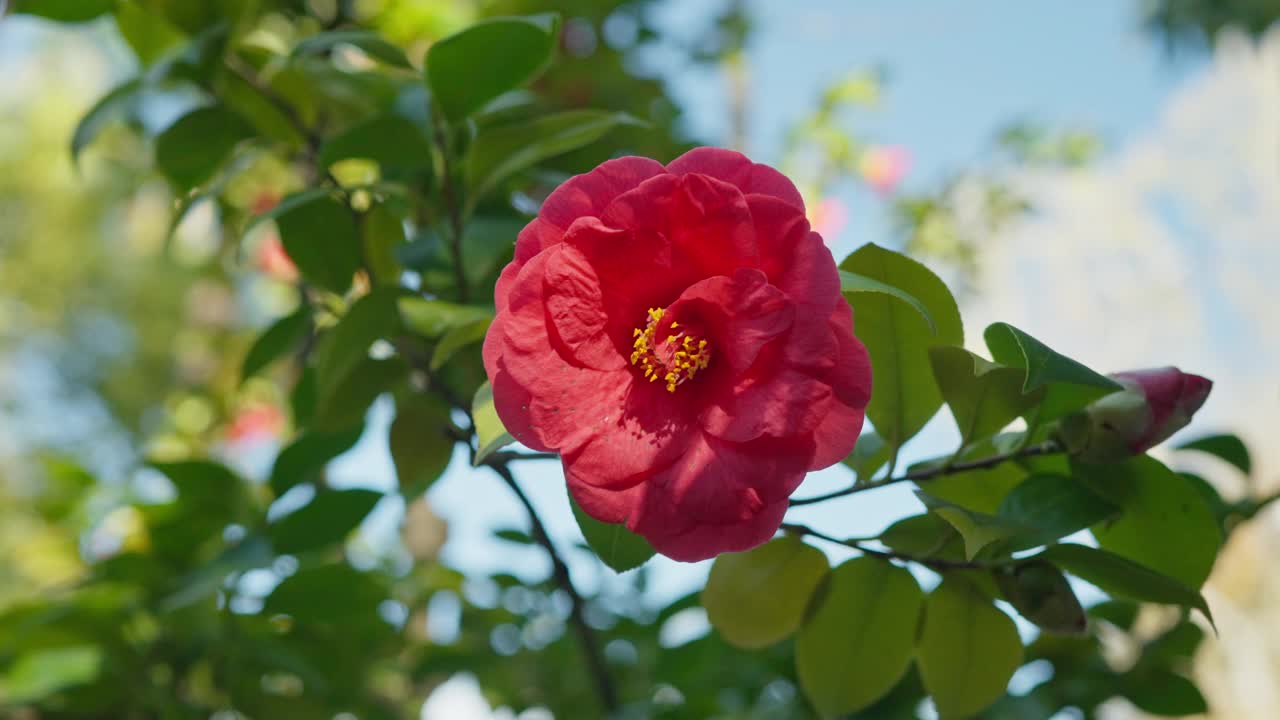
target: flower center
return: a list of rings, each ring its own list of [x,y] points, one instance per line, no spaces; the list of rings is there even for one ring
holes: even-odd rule
[[[634,343],[630,363],[644,369],[645,378],[654,383],[661,378],[666,384],[667,391],[672,393],[683,383],[694,378],[699,371],[708,367],[712,354],[707,340],[681,329],[679,322],[673,321],[668,326],[668,334],[660,343],[656,337],[660,323],[665,313],[663,308],[649,308],[647,324],[642,328],[638,327],[633,331]]]

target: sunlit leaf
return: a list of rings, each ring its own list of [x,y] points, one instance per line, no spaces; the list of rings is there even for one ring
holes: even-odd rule
[[[499,96],[528,82],[538,75],[549,63],[559,35],[559,16],[551,14],[523,17],[500,18],[477,23],[460,32],[433,43],[426,56],[426,77],[435,100],[448,120],[457,122]]]
[[[1022,661],[1023,647],[1014,622],[992,604],[990,600],[962,580],[945,579],[928,597],[925,604],[925,617],[918,646],[917,660],[922,679],[942,718],[968,718],[992,703],[1004,693],[1011,677]]]
[[[963,345],[963,330],[958,308],[950,292],[939,278],[926,267],[907,257],[869,243],[841,262],[840,269],[897,289],[916,300],[928,310],[927,316],[922,314],[915,305],[885,292],[854,292],[847,296],[854,311],[856,333],[870,353],[873,373],[873,393],[866,415],[890,447],[899,447],[923,427],[942,405],[942,396],[934,379],[929,358],[929,348],[938,345]]]
[[[92,645],[72,645],[34,650],[23,654],[14,659],[0,682],[0,700],[9,705],[20,705],[42,700],[53,694],[65,689],[89,683],[99,676],[105,661],[103,648]]]
[[[1023,394],[1022,388],[1025,372],[1020,369],[994,364],[960,347],[943,346],[931,348],[930,355],[935,379],[960,431],[962,446],[994,434],[1031,409],[1042,396],[1038,393]]]
[[[769,646],[789,636],[799,627],[810,597],[828,571],[828,563],[824,555],[795,536],[787,535],[745,552],[720,554],[713,564],[701,599],[711,624],[730,643],[741,648],[760,648]]]
[[[632,532],[623,523],[604,523],[588,515],[570,495],[570,501],[574,516],[586,542],[599,559],[616,572],[625,572],[641,566],[656,553],[644,538]]]
[[[1045,387],[1045,395],[1036,414],[1037,421],[1042,422],[1058,418],[1070,412],[1081,409],[1093,401],[1121,388],[1117,382],[1092,370],[1080,363],[1056,352],[1026,333],[1006,323],[994,323],[985,330],[984,337],[995,361],[1006,366],[1020,368],[1025,372],[1023,390],[1027,395]]]
[[[492,386],[486,381],[475,393],[472,405],[472,416],[477,437],[477,449],[473,464],[479,466],[494,452],[511,443],[515,440],[507,431],[497,414],[494,404]]]
[[[846,562],[831,571],[822,590],[815,598],[797,636],[795,653],[798,678],[805,693],[824,716],[839,716],[862,709],[890,692],[906,673],[910,665],[924,597],[914,577],[906,570],[878,559],[860,557]],[[738,601],[748,605],[751,601],[744,596]]]
[[[136,107],[143,86],[141,78],[134,78],[119,85],[98,100],[80,120],[73,134],[71,145],[72,160],[77,162],[81,153],[110,124],[121,120],[128,116]]]

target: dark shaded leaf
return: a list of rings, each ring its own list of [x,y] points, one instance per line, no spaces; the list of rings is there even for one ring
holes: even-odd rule
[[[307,432],[297,438],[280,452],[272,468],[269,483],[276,496],[281,495],[293,486],[314,480],[329,461],[351,449],[359,439],[365,429],[361,423],[351,429],[333,433]]]
[[[389,65],[406,69],[412,69],[412,65],[402,49],[370,30],[333,30],[319,33],[304,39],[295,46],[293,52],[295,56],[313,53],[322,53],[340,45],[350,45],[359,49],[371,58],[378,60]]]
[[[254,342],[248,351],[242,364],[241,377],[242,382],[255,375],[299,345],[311,330],[312,321],[310,308],[304,305],[292,314],[281,318],[266,329]]]
[[[252,130],[240,116],[224,106],[216,105],[197,109],[181,117],[157,137],[155,143],[156,164],[180,193],[184,193],[212,178],[215,173],[230,157],[236,146],[242,141],[252,136]]]
[[[383,497],[381,493],[366,489],[347,489],[319,492],[307,505],[278,519],[268,527],[267,534],[277,553],[296,554],[318,549],[340,542],[361,523]]]
[[[1032,561],[994,571],[994,575],[1001,593],[1022,616],[1047,631],[1064,634],[1083,634],[1087,628],[1086,615],[1070,585],[1061,572],[1050,563],[1042,561]]]
[[[360,241],[352,212],[346,205],[322,190],[313,190],[288,197],[264,217],[274,217],[286,252],[307,279],[326,289],[343,295],[350,288],[353,276],[362,263]]]
[[[1212,617],[1206,602],[1199,592],[1175,579],[1164,575],[1113,553],[1098,549],[1069,543],[1049,547],[1037,556],[1094,585],[1111,595],[1140,601],[1170,604],[1199,609],[1212,623]]]
[[[389,432],[389,444],[398,479],[400,492],[407,498],[415,497],[424,492],[443,475],[451,460],[455,442],[448,432],[452,425],[449,407],[434,395],[423,393],[406,393],[397,397],[395,418]]]
[[[1177,449],[1181,450],[1198,451],[1212,455],[1234,466],[1246,475],[1250,475],[1252,468],[1252,463],[1249,451],[1239,436],[1232,434],[1220,434],[1206,436],[1178,445]]]
[[[644,538],[632,532],[622,523],[604,523],[588,515],[570,495],[570,502],[575,519],[588,545],[601,561],[616,572],[625,572],[641,566],[656,553]]]

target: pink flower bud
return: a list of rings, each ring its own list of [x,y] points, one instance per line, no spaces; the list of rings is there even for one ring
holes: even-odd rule
[[[1088,439],[1081,454],[1089,459],[1103,460],[1126,454],[1140,454],[1162,442],[1187,425],[1205,401],[1212,387],[1212,382],[1202,376],[1184,373],[1173,366],[1116,373],[1110,376],[1125,388],[1093,403],[1086,411],[1089,420]]]

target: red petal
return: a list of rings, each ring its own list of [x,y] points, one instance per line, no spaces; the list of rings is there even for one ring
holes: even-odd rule
[[[703,411],[700,420],[704,429],[719,438],[734,442],[746,442],[765,435],[773,437],[792,437],[812,433],[825,419],[833,402],[833,390],[823,379],[791,369],[779,369],[771,362],[769,367],[755,369],[722,388]]]
[[[812,445],[774,443],[757,443],[752,447],[727,443],[700,433],[679,461],[645,482],[642,502],[628,521],[628,527],[647,538],[659,552],[678,560],[694,561],[712,557],[722,552],[743,550],[761,543],[773,535],[781,521],[787,498],[803,479],[812,451]]]
[[[499,320],[501,346],[489,352],[500,356],[497,366],[498,376],[505,384],[494,384],[495,402],[499,415],[516,440],[530,444],[512,428],[528,428],[534,442],[543,447],[559,449],[576,445],[583,434],[591,433],[602,418],[617,412],[634,376],[629,370],[606,372],[577,366],[568,361],[553,344],[546,311],[545,274],[547,267],[560,253],[558,246],[535,257],[522,269],[511,287],[508,307]],[[519,387],[527,396],[514,392],[507,382]]]
[[[566,473],[571,473],[583,483],[614,489],[631,486],[679,459],[686,450],[698,430],[691,417],[692,412],[677,394],[667,392],[661,384],[627,380],[625,397],[609,412],[591,421],[590,431],[579,436],[577,445],[561,450]],[[627,378],[638,377],[635,373],[626,372]]]
[[[713,337],[714,363],[727,362],[736,376],[750,367],[764,346],[791,328],[795,315],[795,307],[781,291],[769,284],[764,272],[749,268],[738,268],[731,277],[721,276],[712,277],[690,286],[669,308],[669,313],[677,322],[702,325]]]
[[[739,188],[744,194],[757,193],[774,196],[802,210],[804,206],[802,197],[791,181],[781,173],[769,166],[754,163],[743,154],[731,150],[709,147],[699,147],[686,153],[668,164],[667,171],[674,174],[700,173],[722,180]]]
[[[866,349],[853,333],[852,312],[847,303],[840,301],[829,318],[839,349],[837,360],[828,378],[835,396],[828,413],[813,435],[816,445],[816,452],[809,469],[814,470],[830,466],[843,459],[851,452],[863,425],[866,407],[872,393],[872,380],[870,359]]]
[[[649,158],[630,156],[606,161],[588,173],[575,176],[566,181],[547,197],[540,210],[539,217],[562,230],[566,229],[580,217],[599,216],[610,203],[621,194],[633,189],[649,178],[666,172],[661,164]]]
[[[609,318],[606,312],[601,285],[595,270],[583,254],[571,245],[566,244],[556,251],[556,257],[548,263],[545,279],[547,310],[559,340],[577,363],[600,370],[616,370],[627,366],[628,362],[609,334]]]
[[[639,482],[631,486],[615,490],[600,487],[584,481],[575,473],[571,472],[566,468],[565,475],[569,490],[577,502],[588,515],[602,522],[615,523],[624,523],[634,511],[643,496],[643,485]]]
[[[694,175],[686,176],[660,175],[646,181],[633,190],[618,196],[600,216],[604,223],[615,228],[632,230],[637,236],[655,232],[670,242],[671,252],[669,263],[681,288],[712,275],[730,275],[737,267],[758,265],[754,226],[745,198],[731,185],[703,176]]]

